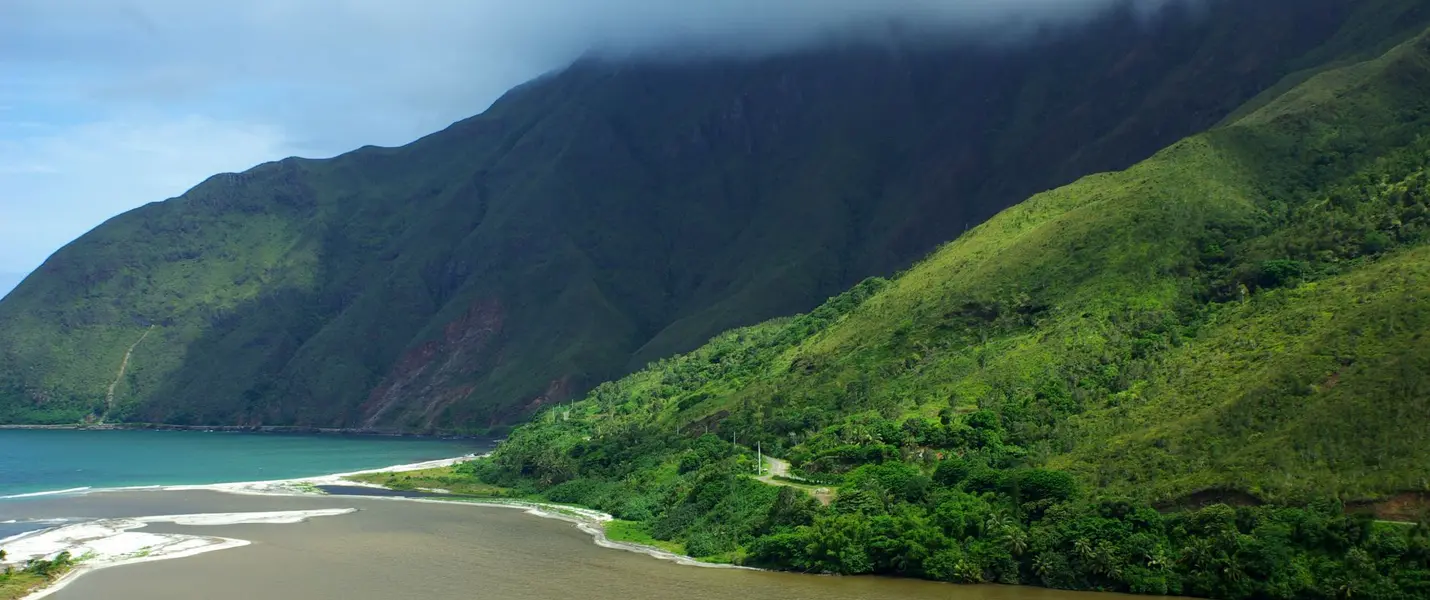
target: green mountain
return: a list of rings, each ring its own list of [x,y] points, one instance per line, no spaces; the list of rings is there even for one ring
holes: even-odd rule
[[[1309,75],[1319,66],[1361,56],[1425,16],[1419,2],[1330,0],[1247,2],[1225,0],[1149,18],[1129,7],[1073,31],[1049,32],[1024,47],[855,44],[757,59],[643,63],[588,59],[511,91],[485,113],[401,148],[364,148],[331,160],[289,159],[210,179],[182,196],[121,215],[65,247],[0,303],[0,422],[55,423],[135,421],[201,425],[300,425],[415,430],[482,430],[508,424],[666,355],[689,350],[723,330],[805,310],[867,276],[892,273],[1020,199],[1091,173],[1127,167],[1175,140],[1210,127],[1267,90]]]
[[[1430,417],[1430,30],[1365,61],[1335,61],[1286,81],[1210,130],[1181,140],[1127,170],[1086,177],[1005,210],[891,279],[870,278],[807,314],[728,332],[696,350],[597,388],[580,402],[550,409],[513,433],[491,459],[459,468],[452,478],[476,478],[521,494],[597,507],[618,516],[617,534],[706,558],[802,571],[889,574],[948,580],[1223,598],[1430,598],[1430,449],[1422,442]],[[775,478],[755,479],[756,448],[774,457]]]
[[[25,277],[21,274],[13,273],[0,273],[0,298],[12,291],[21,281]]]

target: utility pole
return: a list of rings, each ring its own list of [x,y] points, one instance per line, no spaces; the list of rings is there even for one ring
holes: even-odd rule
[[[757,464],[756,466],[757,476],[763,475],[762,443],[762,442],[757,441]]]
[[[735,508],[738,504],[736,491],[737,487],[736,469],[732,463],[730,484],[731,504],[730,511],[733,516]],[[736,443],[736,434],[732,430],[732,451],[737,456],[733,457],[738,461],[738,447]],[[732,545],[736,544],[736,537],[733,523],[731,523],[729,532]]]

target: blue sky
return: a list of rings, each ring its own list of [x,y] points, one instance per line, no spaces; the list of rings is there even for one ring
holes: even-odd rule
[[[899,17],[950,34],[1012,23],[1074,19],[1115,0],[411,0],[400,2],[377,0],[0,0],[0,295],[9,290],[8,281],[37,267],[54,250],[110,217],[143,204],[177,196],[207,176],[289,156],[328,157],[366,144],[399,145],[483,110],[501,92],[596,47],[621,52],[694,45],[707,52],[763,52],[811,42],[830,33]]]

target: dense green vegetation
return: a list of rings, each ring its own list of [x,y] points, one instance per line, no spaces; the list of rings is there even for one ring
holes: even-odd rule
[[[892,279],[869,279],[805,315],[731,331],[696,350],[596,388],[581,401],[548,409],[512,434],[491,459],[458,467],[457,474],[522,494],[597,508],[631,523],[621,526],[703,558],[813,572],[893,574],[961,582],[1025,583],[1062,588],[1233,598],[1423,598],[1430,594],[1430,450],[1421,443],[1430,408],[1430,36],[1427,31],[1371,59],[1324,70],[1218,128],[1184,140],[1125,171],[1088,177],[1008,209]],[[838,490],[826,507],[804,490],[755,480],[754,447],[792,462],[795,476]],[[1394,497],[1401,522],[1376,519]]]
[[[588,62],[515,91],[486,114],[404,149],[369,149],[332,161],[287,161],[208,183],[181,199],[124,216],[66,249],[0,306],[0,421],[141,420],[483,428],[535,413],[488,459],[445,470],[363,477],[388,486],[589,506],[615,515],[607,535],[711,560],[793,570],[1239,599],[1430,598],[1430,449],[1422,441],[1430,410],[1430,39],[1423,2],[1371,1],[1214,3],[1202,19],[1146,27],[1121,14],[1033,50],[961,62],[968,49],[871,55],[861,47],[735,63],[625,68]],[[1006,209],[894,276],[885,274],[1025,194],[1114,166]],[[759,451],[793,465],[787,477],[757,479]],[[797,309],[852,284],[808,313],[709,335]],[[588,383],[654,358],[644,369],[573,396]]]
[[[749,457],[731,452],[728,444],[708,435],[679,452],[705,461],[691,470],[636,469],[617,481],[583,468],[583,477],[545,488],[541,495],[553,501],[578,502],[613,511],[625,521],[617,521],[611,537],[684,552],[710,560],[811,572],[899,575],[963,583],[999,582],[1077,589],[1227,598],[1420,598],[1430,591],[1430,527],[1378,522],[1367,515],[1347,516],[1338,502],[1326,501],[1303,507],[1230,507],[1221,503],[1191,512],[1167,514],[1126,499],[1092,497],[1067,473],[1033,468],[995,469],[980,462],[984,457],[948,458],[926,467],[899,461],[862,465],[843,476],[839,499],[827,509],[795,488],[766,486],[748,478]],[[466,467],[467,474],[500,480],[510,475],[495,463]],[[614,452],[627,439],[588,445],[587,451]]]
[[[68,572],[76,565],[77,561],[68,551],[60,553],[51,559],[38,558],[29,560],[18,569],[7,565],[0,573],[0,600],[16,600],[26,597],[32,592]],[[6,559],[6,552],[0,548],[0,563]]]
[[[454,473],[449,469],[437,468],[413,471],[372,473],[350,475],[345,478],[359,482],[380,485],[390,489],[402,491],[414,491],[432,490],[455,495],[491,498],[505,496],[506,490],[475,481],[470,477],[465,477]]]
[[[87,421],[481,430],[514,422],[660,357],[691,349],[723,330],[805,310],[867,276],[892,273],[1016,201],[1093,172],[1124,168],[1178,139],[1204,129],[1287,77],[1358,56],[1427,18],[1414,0],[1217,0],[1200,12],[1147,20],[1128,9],[1019,49],[848,45],[764,58],[631,65],[588,60],[514,90],[485,113],[403,148],[366,148],[332,160],[291,159],[207,181],[183,196],[117,217],[64,249],[0,303],[0,422],[71,423]],[[1018,301],[986,287],[965,319]],[[1097,226],[1110,233],[1126,224],[1114,220]],[[835,377],[813,389],[852,383]],[[980,383],[957,392],[973,399]],[[931,326],[915,311],[913,326]],[[990,327],[1017,326],[1007,317]]]

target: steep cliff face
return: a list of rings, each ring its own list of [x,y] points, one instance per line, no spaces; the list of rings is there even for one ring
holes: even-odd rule
[[[410,429],[480,429],[507,424],[656,358],[691,349],[721,330],[807,309],[867,275],[891,273],[1026,196],[1094,172],[1126,167],[1172,141],[1209,127],[1291,73],[1361,49],[1420,17],[1417,2],[1215,2],[1207,10],[1146,21],[1122,12],[1019,48],[851,45],[765,58],[653,64],[588,60],[513,90],[485,113],[401,148],[365,148],[331,160],[290,159],[210,179],[183,196],[121,215],[63,249],[0,304],[0,420],[9,422],[156,421],[184,424],[288,424]]]
[[[726,332],[700,348],[595,388],[581,400],[549,410],[515,429],[488,459],[459,465],[441,478],[604,511],[621,520],[621,531],[705,560],[789,570],[1206,598],[1430,598],[1430,467],[1424,433],[1430,414],[1430,30],[1370,60],[1344,61],[1256,102],[1215,128],[1179,141],[1126,170],[1089,176],[1006,209],[892,278],[870,278],[808,313]],[[756,475],[763,459],[773,477]]]

